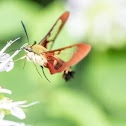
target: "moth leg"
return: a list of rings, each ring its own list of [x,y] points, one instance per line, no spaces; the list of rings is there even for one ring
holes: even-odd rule
[[[23,69],[25,68],[26,62],[26,56],[25,59]]]
[[[42,77],[39,71],[38,70],[36,63],[36,57],[33,62],[39,75],[41,76],[39,77]]]
[[[26,58],[26,54],[25,56],[23,56],[20,58],[16,60],[14,60],[14,62],[19,60],[22,59]]]
[[[23,68],[24,70],[26,63],[26,58],[27,56],[30,60],[30,58],[27,54],[26,52],[26,55]]]
[[[33,62],[39,75],[41,76],[39,77],[42,77],[39,71],[38,70],[38,69],[35,63]]]
[[[47,80],[51,83],[45,74],[43,67],[44,66],[41,66],[43,74]]]

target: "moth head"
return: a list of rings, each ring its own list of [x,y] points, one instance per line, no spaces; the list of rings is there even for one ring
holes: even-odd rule
[[[29,52],[33,52],[32,46],[30,45],[28,45],[24,47],[24,50]]]
[[[36,40],[33,45],[28,45],[24,47],[25,50],[30,52],[34,52],[34,48],[33,48],[36,43]]]

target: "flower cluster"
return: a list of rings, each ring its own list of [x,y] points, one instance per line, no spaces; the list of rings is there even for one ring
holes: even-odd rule
[[[24,108],[25,108],[33,105],[38,103],[38,101],[25,105],[24,104],[28,101],[24,100],[26,101],[19,101],[15,102],[11,99],[7,97],[5,97],[2,95],[1,94],[2,93],[6,93],[10,94],[13,92],[9,91],[11,90],[5,89],[1,86],[0,85],[0,98],[1,96],[0,103],[0,124],[2,125],[9,124],[6,126],[13,126],[11,125],[16,126],[17,126],[20,124],[18,123],[6,120],[4,120],[5,115],[11,114],[12,115],[20,119],[21,119],[21,120],[26,118],[26,116],[23,110],[21,109]],[[25,125],[22,123],[21,123],[20,122],[21,126]]]
[[[71,0],[67,0],[67,10],[69,10],[71,14],[70,15],[70,22],[67,23],[68,31],[72,38],[79,39],[77,40],[81,41],[85,39],[91,42],[98,48],[103,48],[114,47],[118,48],[123,47],[125,43],[126,25],[125,18],[126,20],[126,1],[124,0],[114,1],[116,0],[75,0],[77,1]],[[104,46],[101,45],[105,44],[104,45]],[[70,28],[70,32],[69,30]]]
[[[4,71],[8,72],[13,69],[14,65],[13,59],[12,58],[18,54],[23,48],[26,44],[23,45],[20,49],[15,51],[15,53],[11,56],[8,54],[3,52],[10,46],[11,46],[11,44],[18,40],[19,38],[20,40],[20,37],[18,38],[13,41],[10,40],[6,45],[0,52],[0,72]]]
[[[23,123],[18,123],[13,121],[5,120],[4,119],[5,116],[9,114],[10,114],[20,119],[21,119],[21,120],[26,118],[26,116],[22,108],[25,108],[33,105],[38,103],[38,101],[25,105],[24,104],[28,101],[24,100],[26,101],[16,101],[16,102],[9,98],[4,96],[3,93],[12,94],[12,91],[7,89],[4,89],[0,84],[0,126],[27,126]],[[20,39],[20,37],[18,38],[13,41],[8,42],[4,48],[0,51],[0,72],[4,71],[8,72],[13,69],[14,65],[13,59],[12,58],[18,54],[24,47],[25,46],[27,45],[25,43],[20,49],[15,51],[15,53],[11,56],[8,54],[3,52],[10,46],[10,45],[19,39]]]

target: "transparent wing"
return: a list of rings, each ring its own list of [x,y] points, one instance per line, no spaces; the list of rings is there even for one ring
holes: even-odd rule
[[[54,41],[61,30],[62,28],[69,16],[69,12],[66,12],[63,14],[62,15],[56,22],[48,33],[39,43],[39,45],[41,45],[47,48],[47,44],[50,43],[51,43],[51,48],[52,46],[54,42]]]
[[[76,44],[62,48],[50,51],[44,52],[46,54],[47,60],[47,68],[49,68],[51,74],[52,74],[64,71],[65,70],[69,67],[74,65],[84,58],[89,52],[91,48],[92,47],[88,44],[80,43],[81,44]],[[70,53],[70,57],[68,54],[67,57],[68,55],[67,59],[62,55],[64,55],[64,51],[65,51],[69,50],[67,51],[71,50]]]

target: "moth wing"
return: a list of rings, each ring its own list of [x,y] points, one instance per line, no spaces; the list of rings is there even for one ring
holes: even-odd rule
[[[81,44],[76,44],[62,48],[50,51],[48,51],[46,52],[47,62],[47,68],[49,68],[51,74],[62,72],[67,69],[67,68],[76,64],[86,56],[89,52],[91,48],[92,47],[88,44],[80,43]],[[68,57],[70,58],[66,60],[61,57],[61,54],[64,54],[64,50],[65,51],[70,49],[74,49],[76,51],[72,52],[71,57]]]
[[[39,45],[44,46],[46,49],[47,47],[47,43],[50,43],[51,41],[51,48],[52,46],[54,42],[54,41],[61,30],[63,26],[67,20],[69,16],[69,12],[65,12],[65,13],[61,15],[61,16],[56,22],[51,29],[47,34],[39,43]]]

